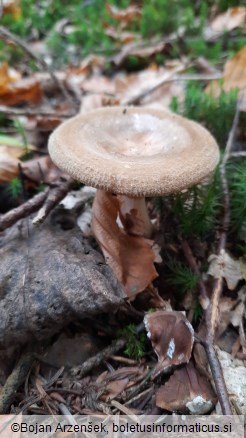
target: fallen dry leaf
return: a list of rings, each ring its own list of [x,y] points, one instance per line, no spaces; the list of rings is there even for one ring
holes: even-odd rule
[[[216,334],[217,338],[221,336],[224,332],[228,332],[228,326],[232,323],[232,319],[234,319],[236,315],[234,316],[233,317],[234,309],[237,316],[240,306],[241,308],[240,303],[242,303],[242,301],[225,296],[224,298],[224,296],[220,298],[219,311],[220,316],[218,326],[217,332]]]
[[[27,149],[25,147],[25,145],[19,146],[10,146],[0,145],[0,182],[7,182],[11,181],[14,177],[18,176],[21,168],[25,176],[31,180],[36,183],[50,183],[58,179],[62,174],[60,170],[54,165],[49,156],[45,156],[32,159],[22,162],[19,158],[27,152],[27,150],[35,149],[31,145],[27,145]],[[17,144],[19,144],[17,140]]]
[[[205,91],[210,94],[216,97],[221,93],[221,90],[228,92],[233,89],[239,89],[241,98],[241,110],[246,111],[246,46],[244,46],[237,54],[225,63],[224,71],[223,75],[224,81],[222,87],[218,81],[212,81],[207,87]]]
[[[58,179],[62,174],[62,173],[54,164],[48,155],[42,157],[31,159],[21,163],[21,167],[24,175],[34,182],[39,183],[50,183]]]
[[[11,181],[15,177],[19,174],[19,170],[18,165],[21,163],[19,159],[26,151],[26,150],[22,144],[16,140],[16,146],[14,146],[14,139],[11,138],[13,145],[8,145],[0,144],[0,182],[2,183]],[[7,136],[6,139],[7,141]]]
[[[21,78],[21,75],[15,70],[9,67],[7,63],[2,63],[0,66],[0,104],[8,105],[12,106],[21,103],[26,102],[39,103],[42,97],[42,90],[39,81],[35,77],[31,78]]]
[[[2,13],[4,14],[2,15],[8,14],[12,15],[12,16],[14,20],[18,20],[21,16],[21,12],[20,1],[18,0],[2,0],[3,9]]]
[[[152,247],[154,242],[141,236],[129,235],[121,228],[116,221],[120,211],[120,204],[119,200],[116,196],[98,189],[93,206],[93,214],[92,229],[95,237],[98,242],[108,264],[111,268],[120,282],[123,284],[126,295],[132,300],[136,295],[144,290],[158,275],[154,265],[156,256]]]
[[[224,83],[223,88],[226,92],[234,88],[245,89],[246,87],[246,45],[232,58],[226,62],[224,70]]]
[[[103,70],[106,60],[104,56],[94,55],[96,54],[91,54],[86,57],[85,57],[81,63],[78,67],[71,67],[67,70],[66,75],[67,79],[71,76],[69,75],[76,76],[82,76],[82,74],[84,78],[91,74],[100,72]]]
[[[117,7],[108,3],[107,2],[106,7],[106,8],[112,18],[125,24],[131,23],[133,21],[140,18],[141,16],[141,9],[134,5],[131,5],[124,9],[120,9]]]
[[[122,50],[111,58],[111,60],[117,67],[121,66],[130,55],[136,57],[140,59],[152,59],[156,55],[160,53],[166,53],[170,52],[171,46],[169,42],[165,41],[158,42],[154,41],[153,43],[149,42],[148,46],[144,46],[139,44],[134,43],[130,43],[123,46]]]
[[[11,69],[5,61],[4,63],[0,64],[0,93],[6,89],[10,84],[16,81],[21,79],[21,76],[19,72],[12,68]]]
[[[225,12],[219,15],[212,21],[210,25],[212,30],[215,32],[220,34],[226,31],[230,31],[236,28],[246,24],[246,8],[244,7],[233,7],[231,8],[230,8]]]
[[[161,408],[170,411],[176,411],[193,415],[203,415],[209,413],[215,405],[216,397],[208,380],[203,375],[202,377],[191,362],[189,364],[182,368],[177,369],[165,384],[158,389],[156,396],[156,405]]]
[[[121,30],[121,29],[117,30],[113,27],[111,26],[106,25],[108,26],[105,26],[105,34],[110,37],[117,42],[121,44],[127,44],[131,43],[135,40],[137,35],[132,32],[126,31]]]
[[[151,343],[158,357],[158,363],[155,375],[171,366],[189,362],[190,359],[194,341],[194,331],[190,323],[181,312],[174,312],[164,311],[160,310],[146,315],[144,321]]]
[[[159,88],[141,100],[141,103],[149,106],[151,104],[160,104],[164,107],[169,107],[172,97],[175,96],[181,101],[184,96],[184,85],[182,82],[170,81],[171,78],[184,69],[184,65],[180,63],[171,68],[158,67],[154,65],[138,73],[128,75],[124,77],[116,77],[115,82],[115,93],[116,95],[123,105],[127,103],[146,92],[157,87]],[[164,80],[169,81],[160,85]]]
[[[118,99],[112,98],[101,93],[102,94],[99,93],[95,94],[87,94],[89,95],[83,97],[80,108],[80,113],[85,113],[104,106],[115,106],[120,105],[120,103]]]
[[[241,279],[243,279],[243,273],[241,267],[241,262],[232,258],[225,250],[222,250],[219,256],[213,254],[209,256],[208,260],[210,263],[208,271],[208,274],[212,276],[217,279],[222,277],[226,279],[227,285],[230,290],[234,290]]]

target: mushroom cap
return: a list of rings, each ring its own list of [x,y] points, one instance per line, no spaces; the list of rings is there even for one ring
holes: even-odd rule
[[[66,121],[55,130],[50,137],[48,147],[52,159],[57,166],[74,178],[85,184],[117,194],[123,194],[134,197],[147,196],[157,196],[177,192],[197,183],[213,171],[219,160],[219,151],[216,141],[207,130],[197,123],[165,110],[160,110],[144,107],[119,107],[101,108],[72,118]]]

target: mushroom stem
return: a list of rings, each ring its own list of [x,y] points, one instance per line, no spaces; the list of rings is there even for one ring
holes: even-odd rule
[[[124,195],[117,195],[120,203],[120,219],[126,231],[130,234],[147,237],[150,238],[153,232],[154,227],[150,220],[146,205],[145,198],[143,197],[135,198]]]

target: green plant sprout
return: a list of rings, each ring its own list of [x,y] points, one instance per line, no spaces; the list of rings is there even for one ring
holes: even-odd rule
[[[195,325],[199,323],[199,322],[202,318],[203,314],[203,310],[201,305],[197,299],[194,307],[193,321],[193,325],[194,323]]]
[[[22,183],[19,177],[14,177],[8,184],[6,188],[7,193],[8,193],[11,198],[16,199],[21,195],[22,191]]]
[[[220,202],[220,185],[218,179],[218,172],[215,172],[214,176],[211,182],[203,185],[198,185],[193,187],[186,192],[182,193],[179,193],[171,198],[171,203],[172,201],[174,215],[177,219],[182,233],[185,238],[195,236],[205,238],[214,227],[217,220],[217,214],[221,205]]]
[[[192,272],[190,268],[181,262],[167,257],[165,260],[165,264],[170,272],[170,276],[168,282],[177,288],[178,294],[184,294],[192,291],[197,287],[198,277]]]
[[[25,129],[22,124],[18,118],[16,118],[15,120],[14,118],[14,123],[13,123],[16,130],[21,137],[22,139],[23,145],[25,149],[25,153],[26,155],[29,151],[28,150],[28,143],[26,134]]]
[[[141,359],[144,355],[145,353],[146,335],[143,333],[138,333],[137,334],[136,329],[134,324],[130,324],[123,329],[117,331],[117,333],[118,337],[123,338],[126,340],[126,346],[124,352],[127,356],[133,359],[137,360]]]

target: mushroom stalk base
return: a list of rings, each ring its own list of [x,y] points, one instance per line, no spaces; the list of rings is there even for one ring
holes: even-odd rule
[[[150,238],[152,234],[154,229],[153,225],[150,220],[146,205],[145,198],[143,197],[138,198],[134,198],[124,195],[117,195],[120,203],[120,214],[119,212],[120,219],[127,233],[129,234],[147,237]]]

